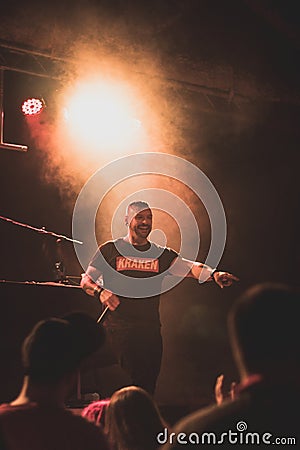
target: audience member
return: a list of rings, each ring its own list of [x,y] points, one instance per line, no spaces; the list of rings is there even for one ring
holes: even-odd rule
[[[110,400],[108,397],[107,399],[103,399],[98,401],[94,401],[84,408],[81,414],[81,416],[85,418],[89,421],[94,423],[99,426],[104,426],[105,420],[106,411],[109,404]]]
[[[299,292],[288,287],[277,284],[262,284],[250,288],[237,302],[231,312],[229,319],[229,329],[233,353],[240,373],[241,382],[237,388],[237,395],[234,400],[228,399],[220,405],[214,405],[194,413],[175,424],[173,435],[164,436],[164,441],[160,439],[161,444],[166,443],[164,450],[170,449],[195,448],[195,444],[216,444],[261,445],[299,443],[299,417],[297,413],[300,397],[300,330],[299,323],[300,301]]]
[[[134,386],[129,386],[116,391],[112,396],[106,412],[105,425],[105,429],[110,443],[113,450],[153,450],[158,448],[157,435],[164,430],[166,426],[155,403],[150,395],[144,389]]]
[[[230,398],[233,400],[235,397],[236,382],[232,382],[230,386],[230,390],[228,394],[224,394],[224,374],[221,374],[217,377],[216,382],[214,388],[215,399],[217,404],[222,404],[226,398]]]
[[[23,342],[22,351],[22,357],[24,369],[24,377],[22,389],[17,398],[8,404],[0,405],[0,430],[2,447],[8,450],[83,450],[107,450],[109,447],[103,432],[99,428],[80,417],[65,409],[64,402],[76,382],[80,363],[83,359],[99,348],[103,341],[103,332],[93,319],[81,313],[73,313],[63,319],[51,318],[38,322]]]

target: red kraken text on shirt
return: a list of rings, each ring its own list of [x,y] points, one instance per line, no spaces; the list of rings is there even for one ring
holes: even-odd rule
[[[132,258],[128,258],[120,256],[116,258],[116,270],[119,271],[134,270],[139,271],[152,272],[159,273],[159,261],[158,259],[146,258],[138,258],[140,257]]]

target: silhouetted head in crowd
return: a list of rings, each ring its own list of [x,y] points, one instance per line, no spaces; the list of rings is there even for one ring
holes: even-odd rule
[[[229,327],[234,355],[242,378],[252,374],[261,374],[268,378],[287,376],[299,376],[300,360],[300,329],[299,325],[300,299],[299,293],[294,289],[280,284],[270,283],[265,283],[250,288],[238,299],[231,312],[229,319]]]
[[[113,450],[151,450],[156,449],[158,445],[156,437],[158,433],[162,432],[165,426],[166,426],[152,397],[144,390],[135,386],[129,386],[115,392],[112,396],[106,412],[105,425],[105,430]]]
[[[82,313],[73,313],[61,318],[51,318],[38,322],[23,342],[22,351],[22,359],[25,373],[29,378],[31,382],[42,384],[53,384],[57,382],[66,374],[75,371],[79,366],[82,360],[98,349],[102,344],[104,340],[104,336],[102,327],[98,326],[94,319]]]
[[[107,441],[103,431],[74,414],[65,410],[65,400],[75,386],[78,379],[78,371],[81,361],[91,354],[102,344],[104,336],[101,328],[93,318],[81,313],[73,313],[63,318],[51,318],[39,321],[24,340],[22,348],[22,354],[24,369],[24,376],[21,390],[16,398],[8,404],[1,405],[0,412],[0,434],[3,440],[1,449],[70,449],[74,450],[91,449],[108,450]]]

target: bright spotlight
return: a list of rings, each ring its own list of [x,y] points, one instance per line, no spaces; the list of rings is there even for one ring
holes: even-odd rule
[[[125,85],[106,81],[78,83],[69,99],[68,103],[65,110],[65,117],[69,125],[71,131],[85,142],[108,148],[112,148],[123,147],[132,144],[137,132],[139,132],[141,127],[141,122],[135,118],[136,114],[136,110],[134,105],[136,101]]]
[[[32,116],[41,113],[44,108],[45,104],[43,100],[44,99],[36,98],[28,98],[23,102],[21,107],[22,113],[26,116]]]

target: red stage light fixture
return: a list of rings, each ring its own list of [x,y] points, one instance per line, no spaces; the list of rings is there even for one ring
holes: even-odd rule
[[[27,98],[23,103],[21,107],[22,113],[26,116],[32,116],[41,113],[41,112],[44,108],[45,104],[43,100],[44,99],[36,98]]]

